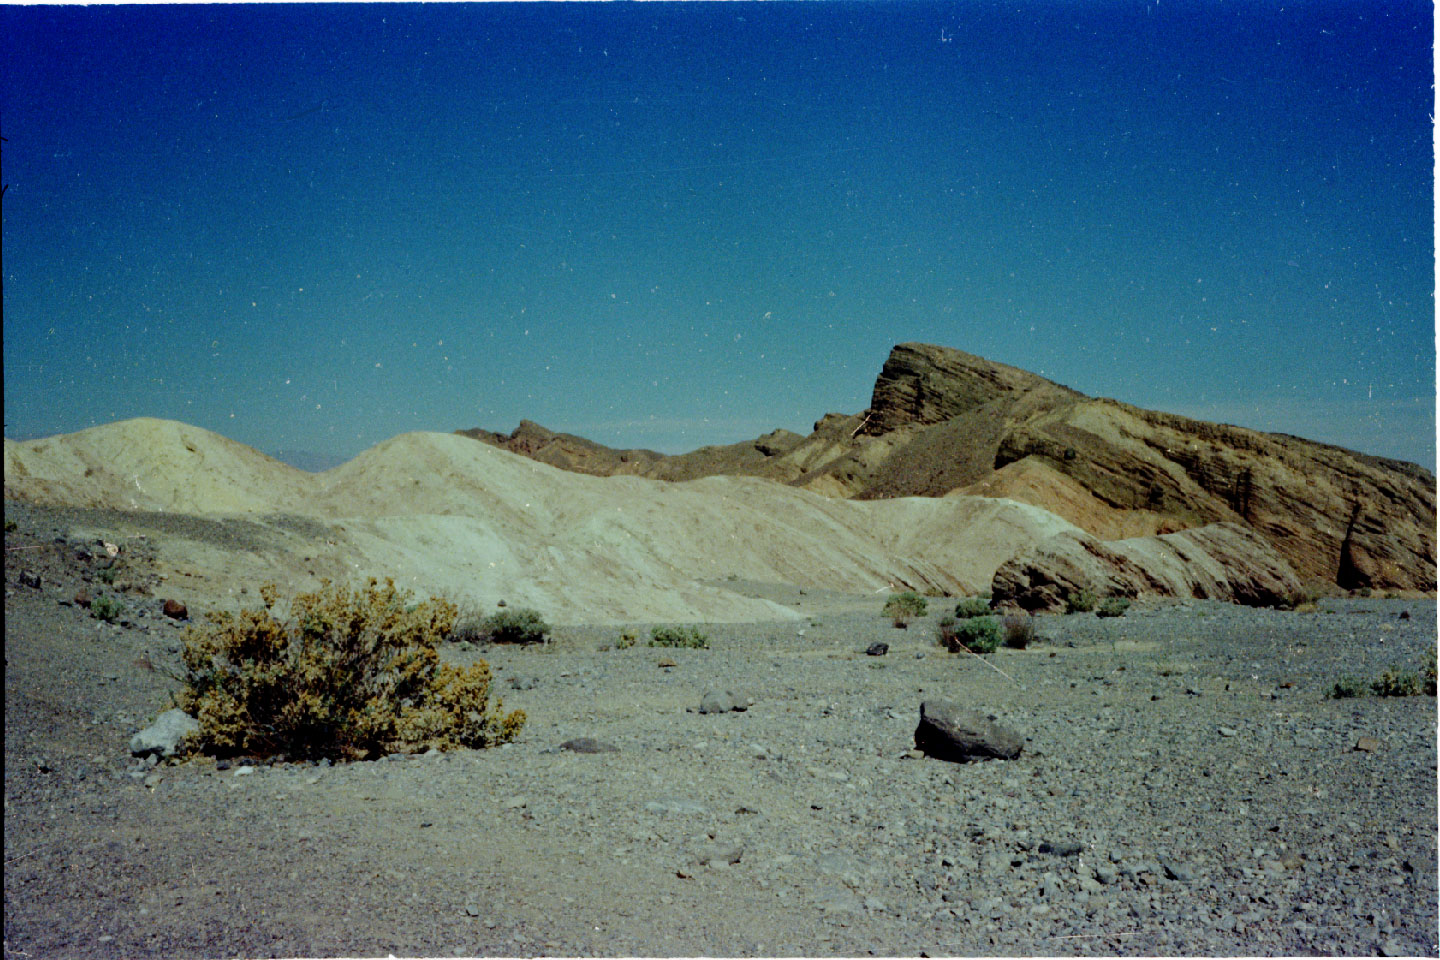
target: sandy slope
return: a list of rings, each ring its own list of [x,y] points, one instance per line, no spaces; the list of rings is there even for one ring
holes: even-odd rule
[[[103,425],[75,433],[20,443],[4,440],[4,485],[6,499],[17,497],[41,503],[204,514],[284,511],[302,495],[306,474],[246,446],[206,430],[175,421],[141,418]]]
[[[177,586],[210,603],[271,577],[303,586],[320,577],[390,575],[423,593],[439,593],[489,606],[500,599],[535,606],[559,622],[684,621],[793,618],[799,612],[772,600],[741,596],[724,585],[740,579],[856,593],[906,586],[978,593],[986,589],[995,569],[1017,551],[1071,526],[1051,513],[1009,500],[963,497],[865,502],[837,500],[762,479],[718,476],[677,484],[634,477],[594,477],[570,473],[452,434],[414,433],[397,436],[322,474],[308,475],[210,432],[165,420],[132,420],[45,440],[5,444],[5,496],[37,502],[212,516],[248,515],[259,539],[251,550],[218,550],[202,538],[166,537],[162,558]],[[299,532],[274,515],[301,515],[313,523]]]

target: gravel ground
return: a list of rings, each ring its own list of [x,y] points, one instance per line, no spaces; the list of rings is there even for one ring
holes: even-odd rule
[[[148,666],[174,664],[180,629],[160,613],[164,586],[145,575],[145,546],[131,539],[112,573],[103,546],[70,538],[63,515],[6,506],[19,528],[6,534],[5,941],[6,956],[761,955],[1437,955],[1436,701],[1431,697],[1327,699],[1337,679],[1423,665],[1436,647],[1434,600],[1331,599],[1309,614],[1251,610],[1203,601],[1134,608],[1125,618],[1041,617],[1039,644],[980,659],[947,654],[933,643],[944,600],[902,631],[879,615],[880,600],[734,582],[736,593],[765,594],[813,615],[795,623],[705,625],[710,650],[650,649],[644,623],[636,647],[613,649],[621,627],[558,626],[545,647],[445,650],[448,658],[490,660],[507,707],[524,707],[530,719],[517,742],[497,749],[332,766],[189,763],[148,767],[128,757],[127,739],[163,708],[173,681]],[[941,696],[990,714],[1026,739],[1019,759],[959,765],[911,756],[920,701]],[[71,599],[83,588],[127,587],[125,625],[102,624]],[[707,715],[696,709],[708,690],[730,690],[748,709]],[[561,746],[580,737],[617,749],[585,754]],[[886,656],[864,655],[875,640],[890,644]]]

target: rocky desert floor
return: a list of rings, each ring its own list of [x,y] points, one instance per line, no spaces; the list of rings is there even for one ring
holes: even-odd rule
[[[113,573],[91,516],[81,537],[66,512],[7,505],[5,584],[5,953],[6,957],[273,956],[1437,955],[1436,699],[1428,697],[1328,699],[1336,680],[1424,666],[1436,646],[1435,600],[1326,599],[1312,613],[1254,610],[1201,601],[1132,607],[1124,618],[1038,617],[1039,643],[981,659],[946,653],[933,642],[944,599],[902,631],[880,615],[881,599],[730,580],[727,589],[791,606],[801,621],[702,625],[710,650],[647,648],[650,624],[636,624],[637,646],[615,649],[622,627],[557,626],[548,645],[444,650],[445,657],[489,659],[505,702],[530,717],[517,742],[500,748],[329,766],[194,761],[150,766],[129,757],[128,739],[166,707],[182,626],[160,612],[167,585],[145,575],[146,545],[129,542]],[[1026,740],[1018,759],[958,765],[912,754],[919,703],[938,696],[992,715]],[[99,622],[74,596],[129,586],[118,623]],[[698,712],[710,690],[729,691],[745,710]]]

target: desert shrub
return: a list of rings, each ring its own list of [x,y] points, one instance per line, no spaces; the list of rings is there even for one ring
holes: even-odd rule
[[[1002,619],[1003,642],[1006,647],[1017,649],[1024,649],[1036,641],[1036,636],[1033,621],[1030,615],[1022,611],[1009,613]]]
[[[1340,699],[1362,697],[1368,693],[1369,687],[1361,680],[1354,677],[1347,676],[1342,678],[1334,684],[1329,694],[1331,699]]]
[[[531,644],[543,642],[551,629],[538,611],[526,608],[500,610],[486,618],[482,624],[482,633],[493,643]]]
[[[1422,682],[1420,676],[1413,672],[1402,672],[1397,669],[1385,671],[1378,680],[1372,681],[1370,688],[1375,695],[1381,697],[1395,697],[1418,696],[1422,690]]]
[[[1421,678],[1425,695],[1432,696],[1437,696],[1437,652],[1432,648],[1430,655],[1430,660],[1422,672]]]
[[[624,631],[615,643],[616,649],[626,649],[634,646],[638,639],[636,634],[632,631]]]
[[[485,616],[473,603],[464,603],[457,606],[457,616],[448,636],[449,640],[460,643],[480,643],[489,638],[484,624]]]
[[[97,579],[101,582],[107,585],[113,585],[119,572],[113,564],[112,566],[101,568],[96,575]]]
[[[691,628],[669,627],[657,627],[652,630],[652,636],[648,646],[653,647],[707,649],[709,645],[707,636],[697,629]]]
[[[522,710],[503,714],[501,700],[490,701],[491,671],[483,660],[465,668],[440,663],[436,646],[453,628],[457,608],[442,598],[415,603],[388,578],[382,586],[374,579],[354,592],[326,581],[318,591],[296,596],[284,621],[275,615],[276,587],[269,583],[260,590],[265,608],[238,613],[210,612],[205,627],[191,627],[184,633],[178,705],[200,722],[198,749],[221,756],[245,755],[351,759],[434,748],[482,747],[512,740],[526,721]]]
[[[1317,608],[1317,602],[1320,596],[1319,592],[1313,589],[1303,588],[1288,594],[1276,604],[1276,609],[1283,611],[1304,612],[1315,612]]]
[[[1109,597],[1099,604],[1095,614],[1099,617],[1120,617],[1125,615],[1131,603],[1128,599],[1120,597]]]
[[[965,619],[989,615],[990,611],[989,601],[978,598],[966,598],[957,603],[955,610],[955,617],[959,619]]]
[[[1067,593],[1065,600],[1067,613],[1087,613],[1094,610],[1097,603],[1095,595],[1091,590],[1083,589],[1074,593]]]
[[[102,594],[94,599],[90,605],[90,610],[93,616],[107,622],[112,622],[124,614],[125,610],[124,604],[117,598],[106,594]]]
[[[951,645],[956,635],[956,619],[950,616],[946,616],[941,619],[937,627],[937,642],[948,649],[954,650]]]
[[[896,626],[902,626],[908,623],[910,618],[923,616],[927,613],[928,605],[926,599],[913,591],[906,591],[889,597],[883,609],[883,614],[891,618]]]
[[[1000,622],[993,616],[971,618],[958,622],[948,617],[941,621],[937,637],[939,643],[951,652],[959,652],[962,648],[977,654],[986,654],[994,652],[1002,642]]]

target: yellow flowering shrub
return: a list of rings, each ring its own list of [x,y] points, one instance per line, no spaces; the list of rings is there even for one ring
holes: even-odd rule
[[[353,591],[326,581],[318,591],[297,596],[284,620],[274,615],[278,592],[272,583],[261,589],[264,609],[207,613],[205,626],[188,628],[183,638],[180,706],[199,721],[198,749],[223,756],[242,755],[356,759],[428,749],[479,748],[512,740],[526,721],[522,710],[503,714],[501,700],[489,703],[491,672],[484,660],[464,669],[440,662],[436,647],[456,623],[457,607],[441,598],[416,603],[410,593],[372,578],[366,586]]]

